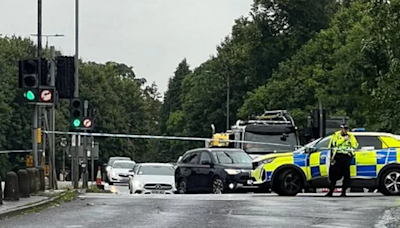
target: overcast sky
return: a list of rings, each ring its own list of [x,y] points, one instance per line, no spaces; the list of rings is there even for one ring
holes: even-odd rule
[[[150,83],[155,81],[162,93],[167,89],[168,78],[172,76],[179,62],[186,57],[192,69],[196,67],[209,58],[209,56],[216,53],[216,47],[230,31],[235,19],[248,15],[253,0],[80,0],[80,57],[87,61],[94,61],[103,63],[109,61],[121,62],[134,67],[134,71],[138,77],[144,77]],[[67,55],[74,55],[74,24],[75,0],[43,0],[43,34],[64,34],[66,37],[56,38],[49,38],[49,45],[53,45]],[[0,0],[0,35],[14,35],[26,37],[37,32],[37,0]],[[44,46],[47,39],[43,39]]]

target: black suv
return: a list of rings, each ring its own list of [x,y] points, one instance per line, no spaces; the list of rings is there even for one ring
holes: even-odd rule
[[[217,148],[201,148],[187,151],[178,162],[176,166],[175,177],[175,182],[178,192],[182,194],[187,193],[209,192],[216,193],[220,193],[234,190],[239,187],[252,185],[253,181],[250,174],[252,167],[252,160],[250,156],[241,149]]]

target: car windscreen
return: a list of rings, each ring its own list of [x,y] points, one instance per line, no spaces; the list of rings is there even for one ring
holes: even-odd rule
[[[131,161],[131,159],[126,157],[117,157],[113,158],[110,158],[108,162],[109,165],[111,165],[116,161],[120,161],[122,160],[127,161]]]
[[[153,166],[147,165],[145,166],[141,166],[139,169],[137,174],[140,175],[160,175],[173,176],[175,171],[173,167],[174,166],[159,166],[155,165]]]
[[[252,160],[250,156],[244,152],[242,151],[214,151],[212,153],[216,161],[221,164],[247,164],[252,162]]]
[[[245,141],[260,142],[267,143],[271,143],[269,144],[246,143],[244,144],[245,151],[249,153],[253,152],[257,153],[258,152],[283,152],[294,151],[297,144],[296,133],[268,135],[245,132]]]
[[[133,168],[135,164],[136,163],[128,162],[114,162],[113,167],[114,168],[129,169],[133,169]]]

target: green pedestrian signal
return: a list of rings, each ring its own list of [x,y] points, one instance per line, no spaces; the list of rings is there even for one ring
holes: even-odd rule
[[[35,98],[35,94],[30,90],[29,90],[23,95],[28,99],[26,100],[33,101]]]
[[[79,127],[81,122],[80,121],[79,119],[75,119],[73,122],[73,126],[75,127]]]

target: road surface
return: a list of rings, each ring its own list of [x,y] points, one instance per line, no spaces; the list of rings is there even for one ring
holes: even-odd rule
[[[134,227],[153,228],[163,228],[174,227],[178,228],[205,227],[232,228],[255,227],[271,227],[275,228],[284,227],[292,228],[297,227],[358,227],[362,228],[373,227],[398,227],[400,223],[400,197],[385,197],[376,193],[348,194],[352,197],[343,198],[339,197],[326,198],[321,194],[301,194],[295,197],[282,197],[272,194],[232,194],[214,195],[210,194],[194,195],[130,195],[127,186],[115,186],[116,194],[88,194],[81,196],[78,200],[32,214],[15,217],[0,221],[0,228],[94,228],[107,227],[130,228]]]

